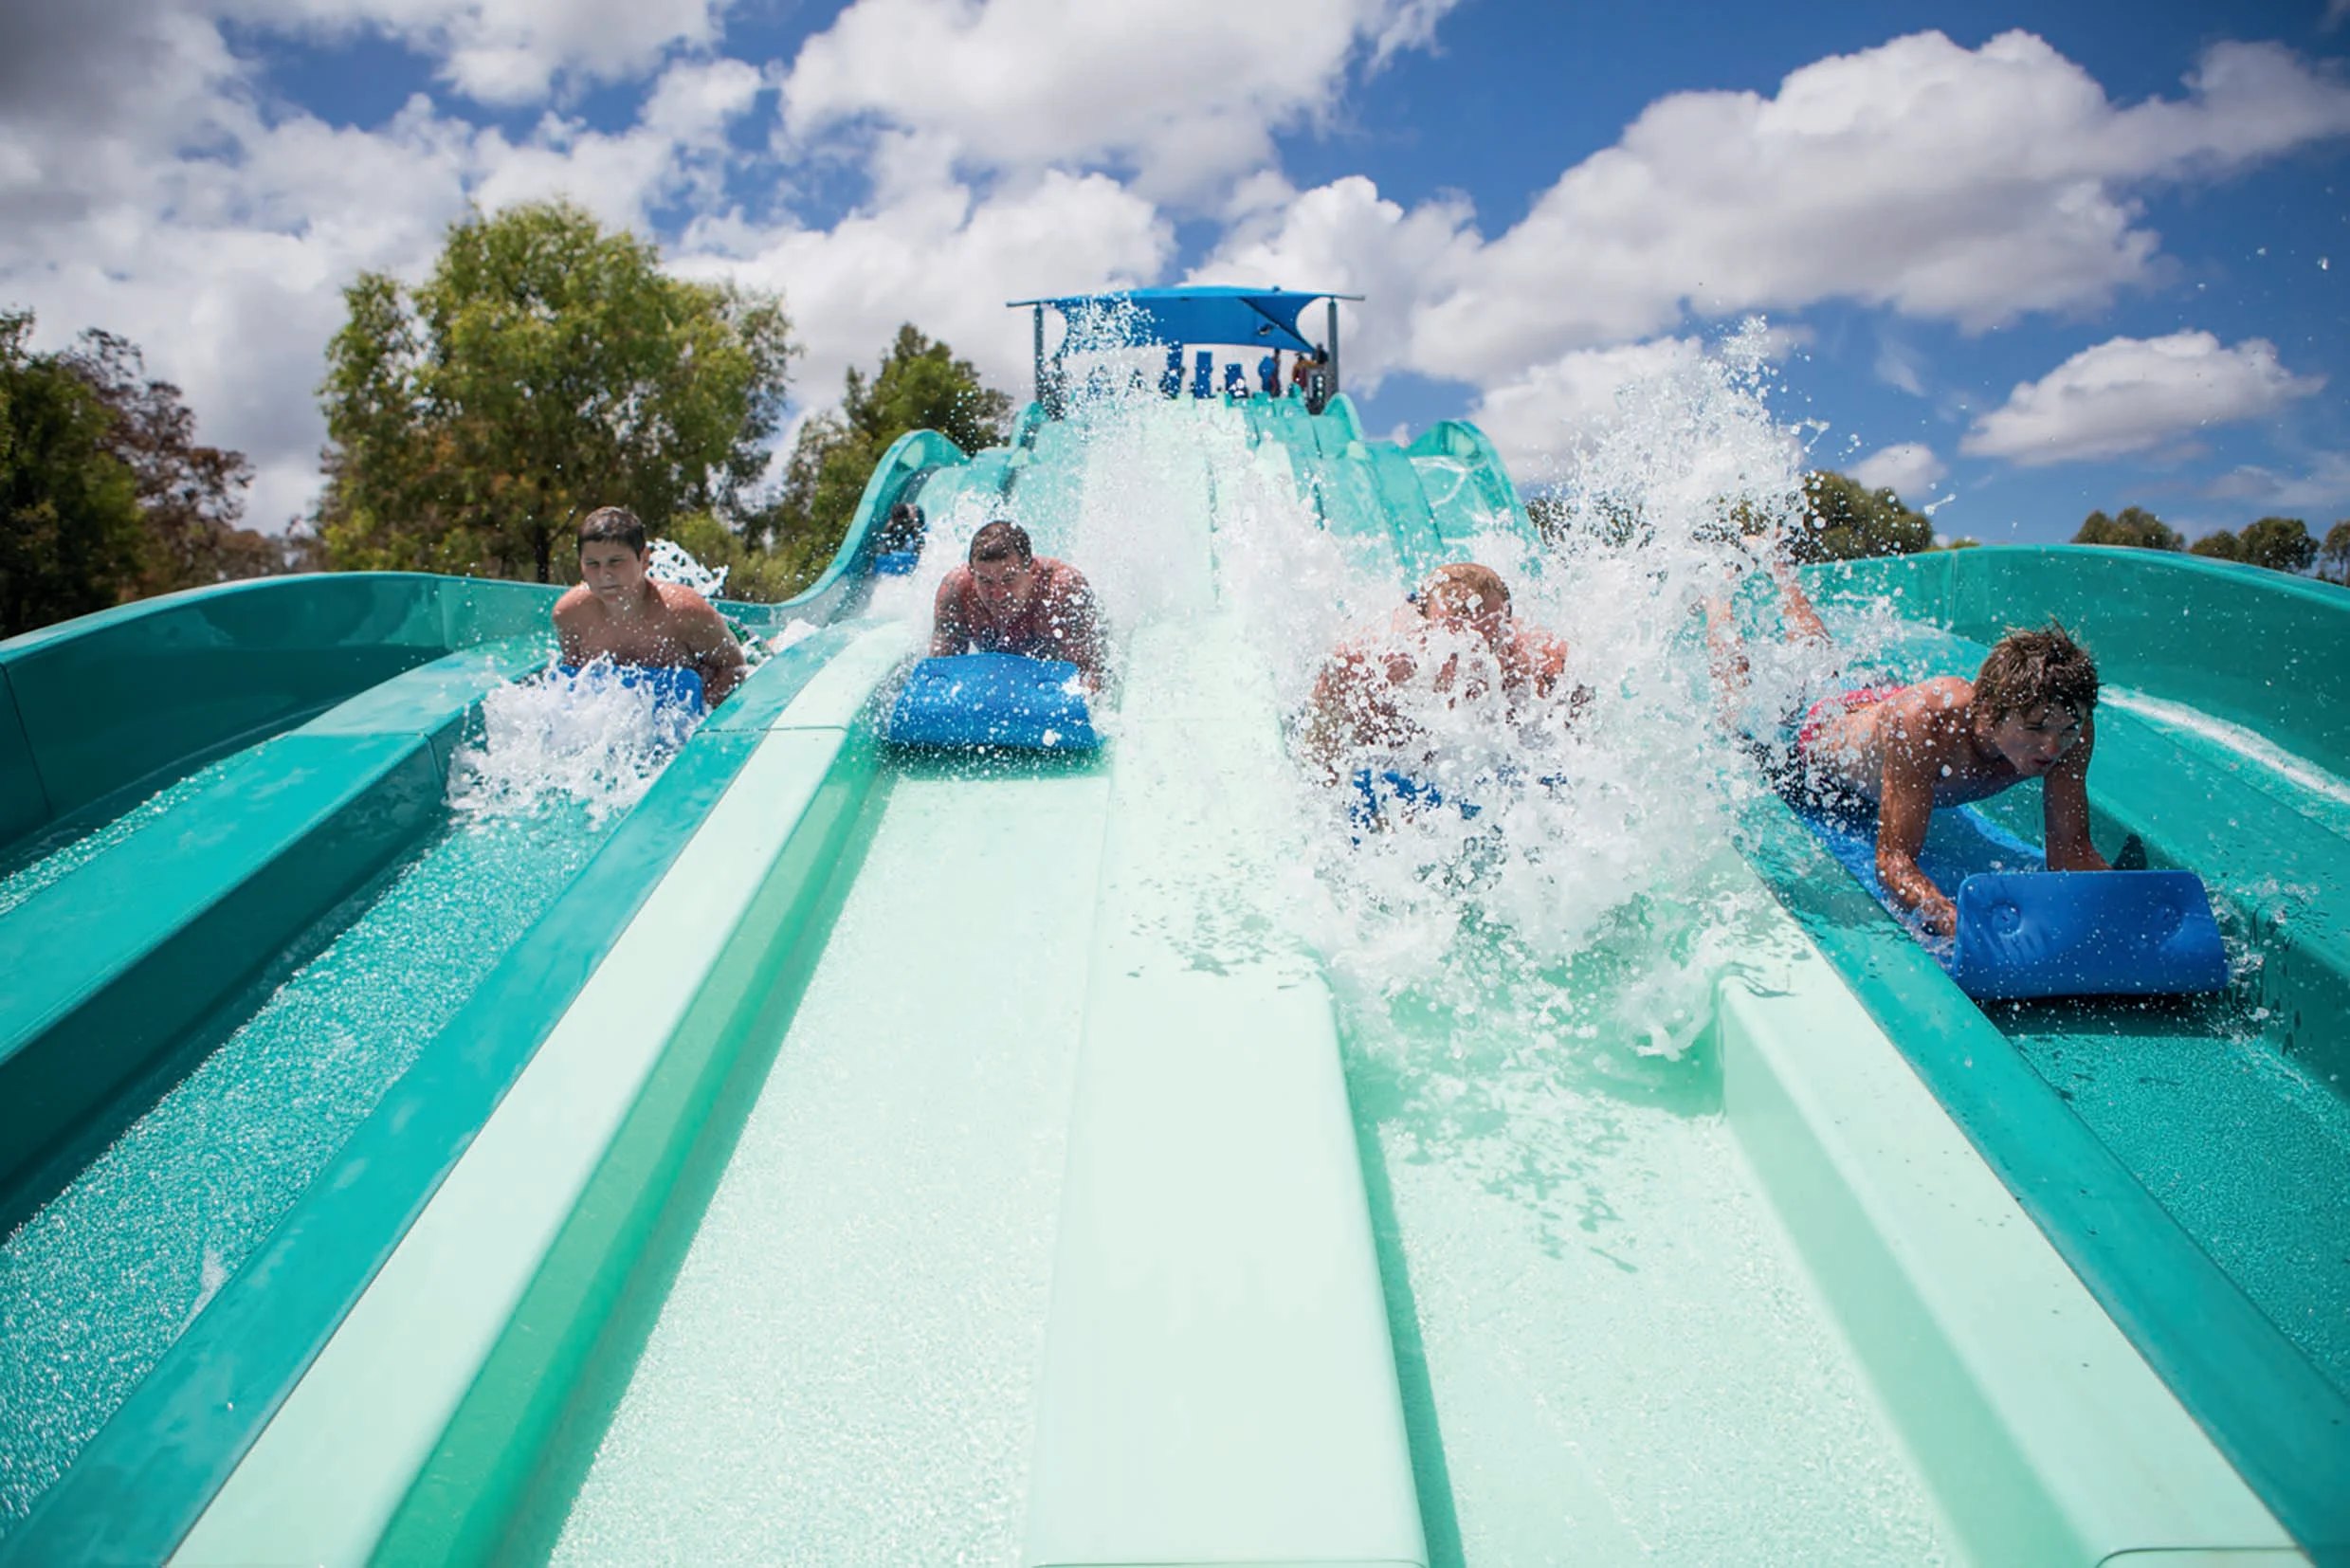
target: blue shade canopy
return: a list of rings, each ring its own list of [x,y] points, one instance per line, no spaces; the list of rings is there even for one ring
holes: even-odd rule
[[[1306,292],[1218,285],[1143,289],[1010,302],[1014,307],[1048,305],[1068,318],[1088,307],[1131,311],[1133,341],[1176,344],[1242,345],[1306,352],[1314,346],[1299,333],[1296,320],[1306,305],[1317,300],[1358,298],[1321,291]]]

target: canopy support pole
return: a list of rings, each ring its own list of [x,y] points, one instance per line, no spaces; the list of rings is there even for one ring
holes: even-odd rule
[[[1336,396],[1339,390],[1339,335],[1338,299],[1334,297],[1327,301],[1327,396]]]
[[[1032,309],[1032,354],[1034,398],[1040,403],[1046,403],[1045,333],[1044,305],[1040,301]]]

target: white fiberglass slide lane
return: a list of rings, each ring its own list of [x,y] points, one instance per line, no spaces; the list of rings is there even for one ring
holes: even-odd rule
[[[1024,1568],[1087,1564],[1421,1565],[1427,1561],[1375,1253],[1328,992],[1297,927],[1293,778],[1278,743],[1272,684],[1227,614],[1161,620],[1136,635],[1099,911],[1029,1492]]]
[[[865,861],[560,1538],[556,1563],[805,1563],[839,1567],[1008,1559],[1018,1541],[1109,782],[1097,773],[896,778]]]

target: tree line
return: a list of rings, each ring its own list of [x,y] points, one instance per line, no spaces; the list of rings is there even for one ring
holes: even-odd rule
[[[36,321],[30,312],[0,312],[0,637],[155,593],[288,569],[288,542],[239,525],[253,470],[242,454],[197,442],[194,418],[174,385],[148,376],[137,347],[102,330],[86,331],[66,350],[38,355],[27,347]]]
[[[2291,574],[2312,573],[2322,580],[2350,586],[2350,518],[2336,521],[2321,539],[2313,535],[2304,520],[2278,516],[2263,517],[2238,532],[2221,529],[2188,543],[2178,532],[2143,508],[2132,504],[2110,518],[2103,510],[2091,511],[2072,539],[2077,543],[2179,552]]]
[[[31,354],[29,313],[0,316],[0,637],[167,590],[294,570],[404,570],[568,582],[571,528],[596,505],[625,505],[711,567],[728,566],[731,596],[785,599],[813,579],[838,550],[875,463],[907,430],[935,428],[972,452],[1006,438],[1014,404],[943,343],[905,324],[873,370],[848,369],[839,408],[804,419],[780,465],[774,458],[796,345],[781,301],[774,296],[667,276],[653,246],[560,201],[472,214],[454,225],[429,275],[412,286],[386,274],[365,273],[345,289],[346,321],[329,344],[319,399],[327,423],[323,488],[314,511],[279,538],[239,526],[252,468],[242,453],[200,445],[177,388],[146,376],[136,346],[96,330],[61,354]]]

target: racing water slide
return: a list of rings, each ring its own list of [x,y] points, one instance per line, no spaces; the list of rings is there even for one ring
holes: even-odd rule
[[[1736,874],[1759,890],[1722,949],[1711,1022],[1668,1062],[1595,1030],[1537,1103],[1480,1096],[1481,1079],[1525,1072],[1501,969],[1493,1004],[1394,1020],[1328,968],[1282,894],[1301,857],[1274,679],[1227,597],[1266,505],[1280,501],[1394,588],[1525,520],[1506,474],[1472,427],[1446,423],[1406,447],[1367,438],[1347,400],[1181,395],[1130,407],[1116,441],[1031,406],[1006,447],[968,456],[925,433],[884,458],[836,565],[802,602],[738,614],[782,643],[628,810],[473,824],[446,806],[454,746],[495,686],[544,662],[544,590],[368,575],[240,586],[133,607],[0,646],[10,879],[0,891],[9,1398],[0,1563],[606,1561],[1276,1563],[2340,1561],[2346,1547],[2344,1038],[2345,608],[2333,592],[2223,568],[2090,551],[1981,551],[1850,568],[1819,584],[1829,607],[1896,604],[1917,668],[1961,667],[2004,623],[2061,613],[2104,657],[2096,825],[2204,874],[2224,907],[2240,976],[2221,999],[1975,1005],[1782,813],[1756,809]],[[1002,511],[1088,566],[1105,526],[1145,534],[1109,744],[1086,757],[901,755],[879,733],[892,680],[919,650],[920,584],[872,575],[880,519],[915,498],[941,540]],[[1591,966],[1620,976],[1647,959],[1621,935]]]

